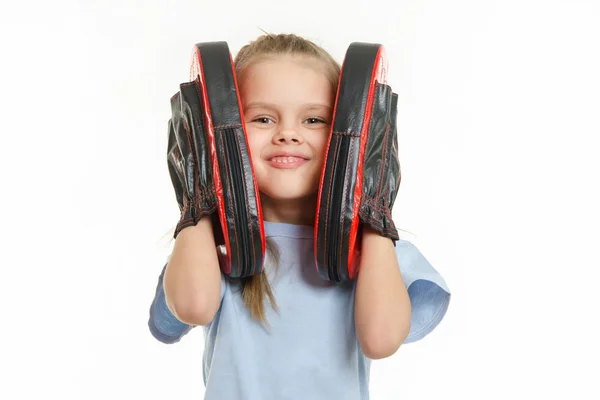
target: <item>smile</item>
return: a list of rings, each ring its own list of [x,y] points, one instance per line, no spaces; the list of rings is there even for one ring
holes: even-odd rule
[[[307,159],[301,157],[293,156],[278,156],[268,159],[269,163],[272,167],[279,168],[296,168],[302,165],[308,161]]]
[[[305,159],[300,157],[290,156],[277,156],[279,157],[274,157],[270,159],[271,162],[278,163],[284,163],[284,164],[297,162],[300,161],[304,161]]]

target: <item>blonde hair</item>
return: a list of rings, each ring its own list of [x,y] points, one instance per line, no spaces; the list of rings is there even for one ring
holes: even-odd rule
[[[234,59],[234,66],[237,79],[240,85],[244,78],[244,74],[249,66],[268,57],[283,55],[287,55],[309,57],[321,61],[325,69],[325,74],[331,85],[331,89],[335,95],[338,85],[341,67],[330,54],[321,47],[309,40],[293,34],[272,34],[266,33],[241,48]],[[268,325],[265,310],[265,298],[267,298],[276,311],[278,308],[264,268],[262,273],[241,280],[243,301],[254,319]],[[273,261],[272,266],[277,270],[279,257],[276,247],[272,241],[267,240],[267,250]]]

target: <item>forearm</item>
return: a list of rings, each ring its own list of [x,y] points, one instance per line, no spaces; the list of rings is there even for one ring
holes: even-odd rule
[[[410,299],[399,268],[394,246],[391,240],[382,236],[365,226],[362,239],[362,246],[359,271],[357,282],[355,304],[355,321],[358,340],[365,355],[372,359],[378,359],[390,356],[396,352],[407,336],[410,330],[411,312]]]
[[[180,321],[193,325],[205,325],[211,321],[219,307],[221,282],[221,276],[211,223],[209,218],[203,218],[197,225],[184,228],[178,235],[164,275],[164,287],[166,302],[169,309]]]

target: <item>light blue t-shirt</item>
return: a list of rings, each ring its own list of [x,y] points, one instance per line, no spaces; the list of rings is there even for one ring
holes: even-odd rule
[[[271,327],[267,328],[252,319],[240,295],[240,283],[222,276],[221,305],[213,321],[204,327],[205,349],[203,360],[203,377],[206,389],[205,400],[328,400],[332,399],[369,400],[369,382],[370,360],[363,355],[356,336],[354,321],[354,306],[355,282],[336,284],[321,280],[315,267],[313,247],[313,227],[265,222],[265,233],[277,246],[280,256],[279,269],[275,272],[267,267],[272,289],[279,309],[279,314],[265,301],[267,318]],[[402,276],[408,289],[412,310],[411,329],[405,343],[414,342],[423,338],[438,325],[446,313],[450,299],[450,292],[443,278],[413,244],[404,240],[396,242],[396,251]],[[163,267],[150,310],[149,328],[155,338],[164,343],[176,343],[193,328],[177,320],[166,306],[162,282],[164,271]]]

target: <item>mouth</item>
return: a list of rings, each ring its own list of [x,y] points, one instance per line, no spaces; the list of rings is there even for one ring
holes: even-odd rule
[[[291,169],[299,167],[309,161],[309,158],[299,154],[282,154],[284,153],[274,155],[267,159],[269,165],[275,168],[284,169]]]

